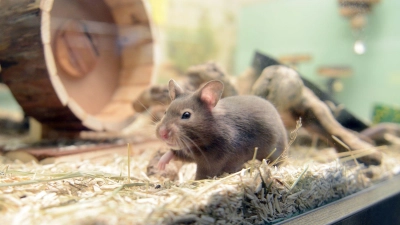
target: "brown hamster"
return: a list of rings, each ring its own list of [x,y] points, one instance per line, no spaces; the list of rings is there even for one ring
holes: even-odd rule
[[[222,82],[214,80],[207,83],[195,92],[185,92],[174,80],[169,81],[169,94],[172,100],[162,119],[156,128],[156,135],[172,149],[163,155],[158,164],[159,169],[164,169],[166,164],[173,158],[184,161],[197,163],[196,180],[220,175],[225,172],[230,173],[239,171],[245,162],[253,158],[255,147],[258,147],[257,159],[261,160],[265,158],[276,148],[275,152],[269,159],[273,161],[281,155],[287,145],[287,138],[285,129],[278,113],[272,104],[262,98],[254,96],[236,96],[220,99],[224,87]]]

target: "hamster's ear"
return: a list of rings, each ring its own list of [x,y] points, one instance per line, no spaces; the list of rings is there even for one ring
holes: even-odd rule
[[[210,110],[215,107],[218,102],[220,99],[223,92],[224,86],[222,82],[220,81],[214,80],[207,83],[198,91],[199,93],[200,98],[202,102],[206,103],[207,106]]]
[[[169,82],[169,93],[171,100],[173,100],[183,93],[183,90],[172,78]]]

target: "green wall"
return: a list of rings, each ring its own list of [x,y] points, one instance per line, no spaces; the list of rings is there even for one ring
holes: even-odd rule
[[[343,79],[344,90],[336,94],[335,98],[350,110],[364,120],[371,121],[373,105],[377,103],[381,103],[398,106],[400,105],[400,12],[400,0],[383,0],[373,8],[372,12],[368,17],[368,24],[363,35],[367,45],[367,52],[363,55],[356,55],[353,51],[354,37],[348,20],[339,14],[337,0],[272,0],[262,3],[250,4],[242,9],[239,16],[238,41],[236,56],[236,75],[247,68],[251,61],[254,50],[259,50],[276,58],[283,55],[301,53],[310,54],[313,58],[311,62],[306,62],[299,65],[298,71],[325,90],[326,79],[317,75],[317,69],[321,66],[346,65],[351,66],[353,70],[353,76]]]

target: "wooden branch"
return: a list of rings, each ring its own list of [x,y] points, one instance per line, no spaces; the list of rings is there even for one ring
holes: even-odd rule
[[[371,149],[372,153],[366,156],[356,159],[368,165],[373,165],[380,164],[382,155],[373,146],[362,140],[341,125],[334,117],[326,104],[319,99],[311,90],[304,86],[297,72],[290,68],[283,66],[270,66],[265,69],[256,82],[253,87],[253,94],[265,98],[273,103],[278,110],[286,127],[290,130],[290,125],[294,124],[301,116],[303,125],[311,134],[314,134],[326,140],[337,149],[338,153],[350,150],[367,149]],[[336,142],[332,136],[335,136],[349,147],[349,149]]]

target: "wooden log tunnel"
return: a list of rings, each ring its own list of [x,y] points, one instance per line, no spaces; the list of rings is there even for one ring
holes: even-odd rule
[[[153,71],[153,40],[151,26],[145,4],[142,0],[27,0],[2,0],[0,4],[0,62],[2,69],[2,78],[26,114],[35,118],[42,123],[56,130],[69,131],[76,131],[88,129],[100,131],[105,130],[115,131],[124,128],[135,119],[135,112],[132,107],[133,100],[151,83]]]

